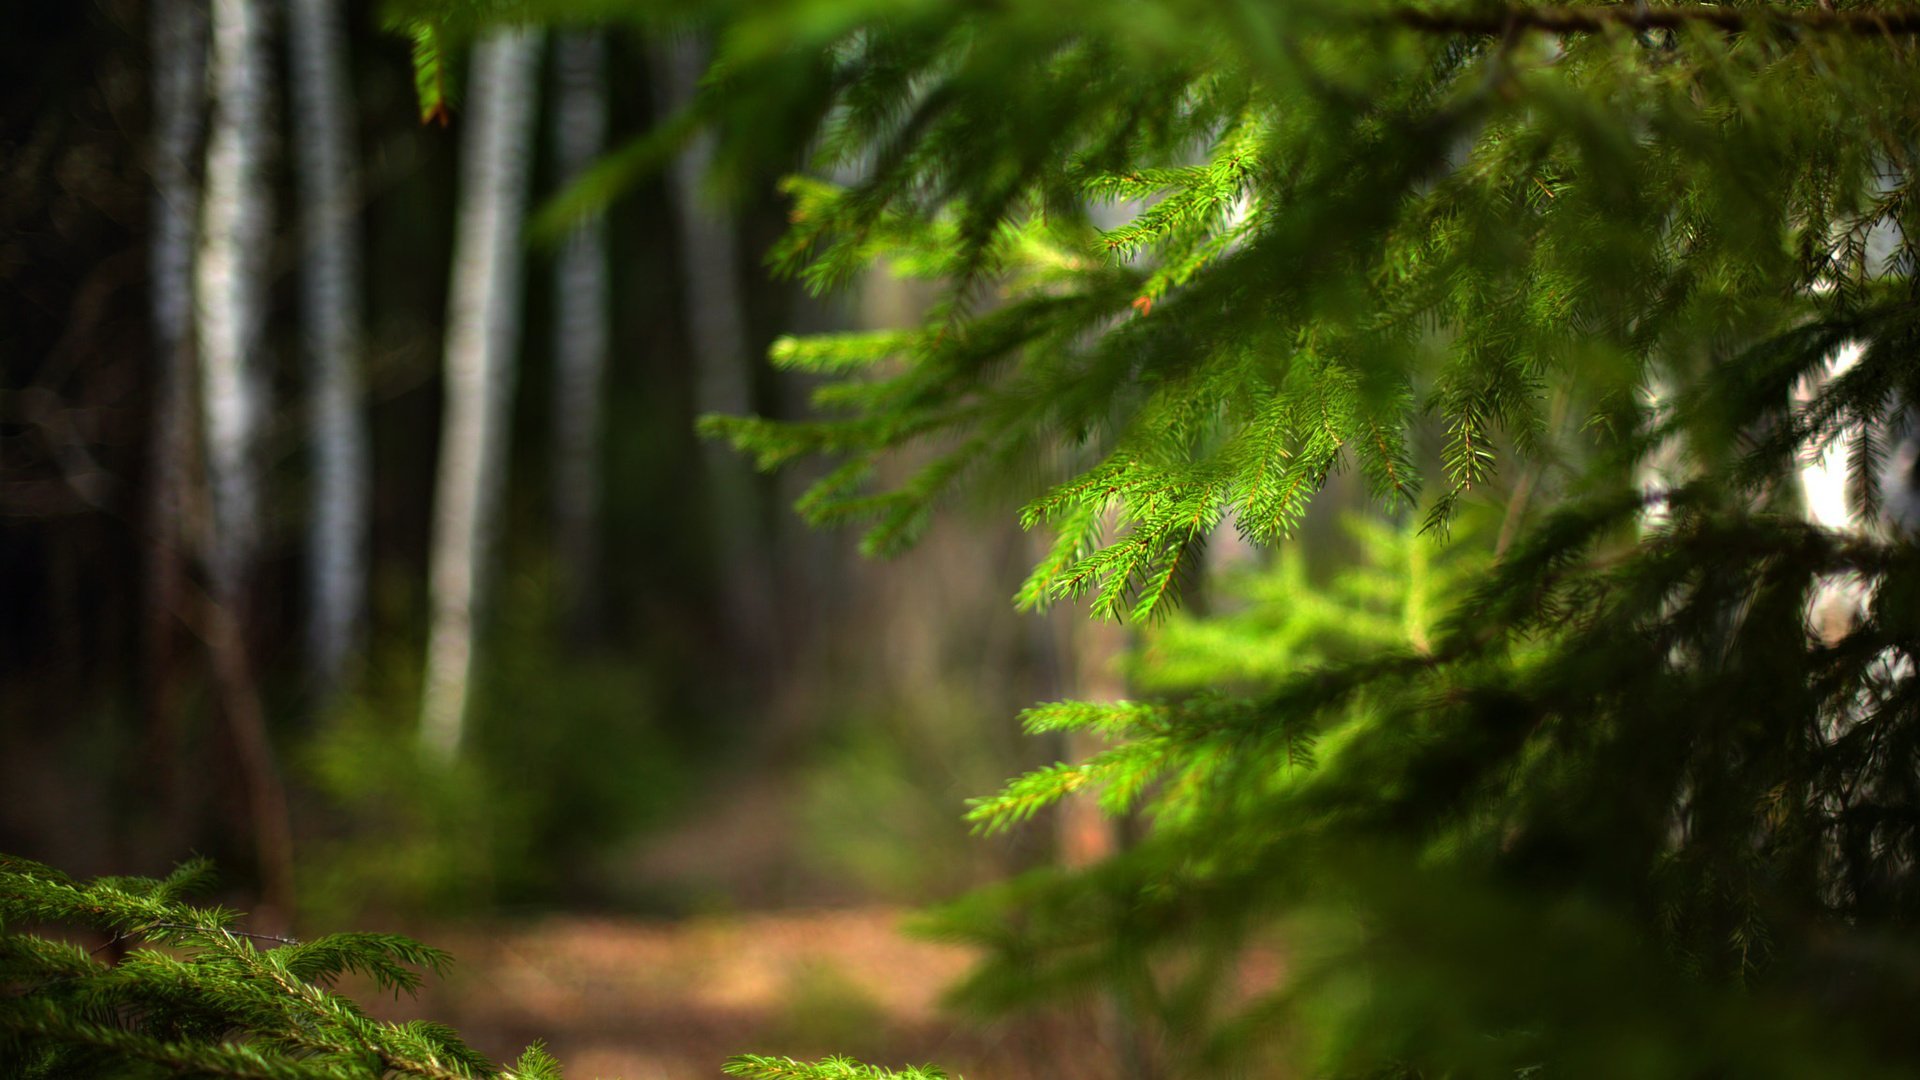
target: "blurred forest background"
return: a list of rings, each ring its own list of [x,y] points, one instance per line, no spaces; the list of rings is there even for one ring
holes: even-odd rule
[[[456,108],[422,122],[404,36],[382,26],[371,2],[215,3],[211,21],[253,20],[247,37],[209,35],[209,10],[191,0],[8,4],[0,32],[0,848],[83,874],[160,872],[192,853],[217,861],[233,905],[308,931],[359,923],[411,925],[465,954],[480,1005],[504,1045],[535,1030],[585,1072],[636,1066],[581,1053],[555,1025],[584,1014],[548,974],[526,975],[554,1004],[543,1021],[515,1020],[514,939],[445,923],[574,913],[686,919],[693,944],[627,1000],[689,1008],[685,980],[712,983],[722,955],[759,965],[715,992],[805,1012],[755,1020],[833,1050],[869,1050],[888,970],[960,970],[948,952],[843,956],[893,948],[896,910],[1041,861],[1094,854],[1112,839],[1087,815],[1012,839],[970,837],[962,804],[1065,749],[1019,734],[1012,715],[1036,699],[1117,696],[1124,634],[1067,611],[1018,615],[1008,600],[1039,548],[1002,516],[943,521],[914,552],[886,564],[860,560],[849,537],[806,529],[787,509],[809,476],[768,477],[692,430],[702,412],[804,415],[808,379],[772,370],[763,357],[778,334],[909,321],[925,299],[913,286],[876,278],[826,302],[768,274],[761,254],[786,225],[786,205],[772,190],[724,203],[701,194],[698,147],[572,239],[510,251],[521,280],[491,307],[525,312],[517,333],[464,345],[447,321],[463,218],[477,197],[461,163],[491,151],[529,170],[522,222],[603,151],[647,130],[690,92],[698,44],[563,33],[529,45],[532,113],[521,124],[484,117],[488,77],[451,72]],[[479,347],[504,423],[486,434],[484,477],[448,477],[451,367]],[[436,519],[450,482],[479,490],[469,597],[436,601]],[[474,610],[474,661],[459,672],[456,739],[426,735],[428,642]],[[593,942],[585,970],[632,970],[604,958],[661,949],[666,932],[561,922],[527,932]],[[747,1042],[743,1029],[668,1013],[651,1031],[708,1032],[684,1061],[702,1069]],[[819,924],[735,913],[825,906],[853,912]],[[887,1005],[928,1023],[936,979]],[[194,283],[212,279],[233,306],[190,301]],[[649,1040],[629,1011],[612,1024],[629,1044]],[[715,950],[759,925],[767,945]],[[317,55],[335,69],[303,72],[293,58]]]
[[[249,761],[232,736],[234,699],[256,694],[292,816],[301,911],[345,918],[355,906],[467,912],[501,905],[634,906],[655,911],[943,893],[978,877],[997,854],[965,839],[959,805],[1032,758],[1007,722],[1015,709],[1084,676],[1064,625],[1015,615],[1006,601],[1030,552],[1012,527],[955,528],[897,564],[860,563],[845,538],[809,532],[786,510],[804,477],[768,478],[692,431],[706,411],[802,415],[807,385],[763,361],[773,337],[796,329],[897,322],[917,303],[909,288],[881,280],[828,303],[769,277],[759,255],[786,221],[775,193],[723,208],[678,169],[616,204],[605,226],[604,366],[579,416],[561,391],[558,244],[528,246],[522,264],[524,325],[506,355],[497,540],[484,562],[468,737],[449,760],[419,747],[449,300],[462,155],[477,136],[463,95],[448,123],[422,125],[402,36],[381,28],[371,4],[341,6],[351,233],[365,250],[346,288],[361,318],[351,423],[367,457],[344,490],[325,492],[330,430],[303,295],[319,246],[299,142],[312,117],[289,80],[283,19],[266,27],[263,290],[251,456],[260,511],[234,604],[223,604],[206,391],[169,397],[168,378],[211,382],[162,352],[154,255],[166,66],[154,24],[170,4],[13,5],[5,16],[0,258],[5,393],[0,510],[6,516],[0,682],[5,708],[0,846],[86,871],[162,869],[188,850],[213,855],[238,883],[260,878]],[[624,143],[670,108],[672,50],[612,34],[590,93],[604,96],[606,139]],[[539,49],[537,113],[525,144],[533,209],[565,185],[556,112],[565,89],[551,39]],[[364,514],[364,558],[327,577],[326,493]],[[229,685],[203,608],[226,606],[244,626],[244,685]],[[204,114],[186,172],[203,183]],[[858,809],[821,794],[852,783],[863,792]],[[560,490],[579,476],[591,489],[584,501]],[[321,620],[345,610],[344,632]]]
[[[1084,863],[1122,841],[1089,805],[1017,836],[972,837],[963,804],[1023,770],[1087,751],[1063,734],[1023,737],[1013,716],[1032,701],[1124,696],[1140,640],[1069,605],[1023,616],[1009,600],[1044,545],[997,512],[948,517],[899,560],[860,560],[850,536],[806,528],[788,508],[813,478],[803,468],[769,477],[692,429],[703,412],[806,416],[810,379],[765,363],[780,334],[910,324],[928,302],[927,286],[875,276],[823,301],[768,273],[761,256],[787,226],[787,201],[771,188],[719,198],[703,187],[701,143],[568,235],[540,228],[540,212],[594,161],[656,126],[692,93],[702,44],[605,31],[554,33],[476,49],[447,75],[454,108],[421,115],[406,41],[369,1],[101,0],[7,6],[0,33],[0,848],[80,874],[151,874],[194,854],[216,859],[232,904],[272,927],[405,926],[462,957],[463,969],[419,1009],[463,1024],[485,1050],[546,1038],[582,1074],[700,1072],[744,1045],[930,1057],[1007,1074],[1112,1068],[1080,1043],[1113,1035],[1111,1018],[1032,1014],[1013,1027],[953,1029],[934,1002],[967,953],[899,938],[900,912],[1049,860]],[[1331,525],[1364,497],[1337,476],[1303,536],[1320,581],[1362,549],[1425,560],[1395,538]],[[1311,620],[1298,556],[1265,584],[1237,584],[1251,619]],[[1419,629],[1419,587],[1399,564],[1355,600],[1408,608],[1383,634]],[[1249,548],[1221,539],[1209,575],[1257,565]],[[1368,636],[1352,609],[1330,609],[1312,632]],[[1188,622],[1161,628],[1174,689]],[[1262,676],[1303,638],[1282,632],[1275,657],[1237,657]]]
[[[317,1045],[279,1002],[289,962],[354,969],[352,949],[275,935],[398,929],[451,949],[462,968],[378,1017],[448,1020],[493,1057],[545,1038],[574,1075],[699,1076],[736,1051],[932,1062],[979,1077],[1243,1074],[1319,1059],[1328,1075],[1905,1075],[1920,988],[1917,610],[1916,119],[1898,87],[1920,16],[1867,3],[1442,7],[1323,3],[1161,8],[743,4],[645,12],[676,34],[586,24],[620,6],[347,0],[94,0],[10,5],[0,31],[0,850],[80,874],[160,874],[192,854],[213,859],[243,934],[114,878],[79,892],[41,867],[14,870],[8,920],[75,914],[102,939],[22,948],[10,1029],[116,1053],[126,1033],[92,1017],[158,1019],[148,1059],[177,1072],[173,1031],[226,1024],[234,983],[211,982],[215,1021],[177,1021],[170,960],[145,967],[161,998],[94,998],[122,975],[128,938],[259,959],[259,1014]],[[693,14],[726,28],[719,72],[702,84],[711,42],[664,18]],[[792,1065],[735,1059],[736,1075],[788,1075]],[[332,1051],[390,1065],[355,1034]],[[800,521],[871,523],[860,538]]]

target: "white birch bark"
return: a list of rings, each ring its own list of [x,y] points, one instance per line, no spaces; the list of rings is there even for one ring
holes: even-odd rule
[[[314,473],[309,525],[309,657],[316,684],[323,692],[337,689],[362,623],[367,572],[368,432],[361,405],[360,366],[364,339],[360,295],[363,262],[357,230],[358,172],[352,123],[353,105],[341,0],[290,0],[288,24],[295,122],[293,126],[297,189],[301,195],[304,229],[302,311],[309,380]]]
[[[1639,517],[1639,532],[1643,537],[1663,531],[1671,524],[1671,510],[1665,499],[1667,493],[1686,481],[1678,438],[1668,437],[1655,445],[1636,467],[1636,484],[1644,500]],[[1641,393],[1650,424],[1657,425],[1669,422],[1672,412],[1672,392],[1664,378],[1654,374]]]
[[[1799,478],[1807,521],[1838,533],[1857,535],[1891,526],[1903,527],[1910,493],[1906,486],[1914,450],[1909,419],[1903,415],[1874,433],[1879,440],[1893,443],[1891,459],[1874,479],[1884,504],[1880,521],[1860,521],[1853,515],[1848,498],[1849,463],[1866,434],[1858,425],[1849,424],[1822,446],[1810,447],[1801,460]],[[1807,624],[1814,637],[1830,645],[1847,636],[1866,616],[1879,582],[1853,574],[1828,574],[1816,579],[1807,602]],[[1829,382],[1844,375],[1861,361],[1867,343],[1851,340],[1840,346],[1819,369],[1798,381],[1791,392],[1797,411],[1812,406]],[[1868,229],[1862,268],[1870,279],[1892,273],[1901,237],[1897,223],[1883,218]],[[1893,173],[1883,173],[1881,195],[1890,190]],[[1832,285],[1820,282],[1814,292],[1827,293]],[[1909,666],[1903,657],[1893,664],[1904,672]]]
[[[554,276],[556,385],[553,406],[553,487],[556,559],[564,616],[577,631],[592,623],[599,567],[600,458],[604,421],[602,402],[609,345],[609,271],[605,216],[597,213],[576,225],[556,258]],[[556,42],[557,92],[553,124],[553,150],[563,187],[581,176],[604,151],[607,123],[605,45],[598,31],[563,34]]]
[[[1855,425],[1849,425],[1824,446],[1813,449],[1802,461],[1798,473],[1807,520],[1815,525],[1841,533],[1856,534],[1862,530],[1850,510],[1847,489],[1849,461],[1863,434]],[[1816,582],[1808,600],[1807,615],[1810,632],[1829,645],[1838,642],[1864,617],[1874,584],[1851,574],[1822,575]],[[1804,409],[1813,403],[1826,383],[1850,370],[1861,358],[1863,345],[1852,341],[1835,352],[1818,375],[1802,379],[1793,389],[1795,407]]]
[[[212,106],[194,283],[206,469],[212,504],[212,530],[206,546],[213,600],[197,617],[213,666],[214,682],[239,758],[239,772],[249,806],[263,891],[259,910],[270,923],[290,918],[294,907],[292,841],[288,809],[246,649],[247,587],[261,527],[259,440],[266,417],[269,368],[264,339],[272,218],[269,159],[272,92],[267,0],[212,0],[210,74]]]
[[[520,331],[521,233],[528,194],[538,38],[531,30],[508,28],[493,31],[475,47],[462,168],[444,363],[444,405],[430,569],[431,619],[420,736],[427,751],[446,760],[457,756],[464,737],[473,669],[475,618],[486,579],[487,558],[504,481],[514,359]]]
[[[732,215],[702,197],[702,184],[714,158],[715,135],[702,131],[673,163],[668,178],[678,229],[682,259],[682,277],[694,371],[695,412],[744,415],[753,411]],[[764,546],[757,540],[753,474],[744,458],[714,439],[702,442],[703,471],[707,479],[709,521],[719,559],[728,621],[738,640],[750,650],[765,653],[773,647],[773,575]],[[681,35],[656,44],[651,56],[656,92],[663,114],[670,115],[692,102],[709,58],[703,39]]]
[[[257,444],[266,409],[267,369],[263,338],[272,206],[267,167],[270,80],[266,6],[262,0],[213,0],[211,71],[213,120],[208,142],[205,188],[195,282],[207,462],[213,506],[210,570],[217,599],[230,606],[240,602],[259,533],[260,500]]]

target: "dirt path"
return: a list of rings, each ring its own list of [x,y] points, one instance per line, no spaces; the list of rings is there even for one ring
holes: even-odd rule
[[[708,917],[669,923],[569,916],[521,924],[443,928],[421,935],[460,958],[450,976],[429,984],[418,1000],[374,1003],[374,1011],[391,1019],[427,1017],[451,1023],[495,1058],[509,1058],[528,1042],[543,1038],[574,1080],[662,1080],[719,1076],[719,1064],[730,1054],[749,1051],[812,1058],[838,1052],[882,1064],[934,1063],[975,1080],[1065,1080],[1101,1074],[1086,1026],[1064,1016],[987,1024],[965,1022],[939,1008],[939,992],[966,971],[971,959],[964,949],[908,939],[899,933],[899,909],[871,908]]]

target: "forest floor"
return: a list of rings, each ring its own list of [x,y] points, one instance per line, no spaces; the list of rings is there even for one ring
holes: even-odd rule
[[[543,1039],[573,1080],[667,1080],[718,1076],[720,1063],[735,1053],[753,1052],[809,1058],[839,1053],[890,1066],[931,1063],[976,1080],[1062,1080],[1111,1074],[1111,1058],[1101,1053],[1087,1018],[1062,1015],[992,1023],[963,1020],[940,1007],[940,992],[966,972],[972,959],[965,948],[911,939],[899,932],[904,910],[888,907],[705,916],[668,922],[565,914],[529,922],[437,927],[425,937],[459,958],[448,977],[430,981],[418,999],[369,1002],[376,1014],[392,1019],[426,1018],[450,1023],[497,1060],[510,1060],[524,1044]]]

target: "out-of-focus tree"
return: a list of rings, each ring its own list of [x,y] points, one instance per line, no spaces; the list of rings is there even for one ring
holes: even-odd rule
[[[607,229],[604,213],[596,212],[573,224],[564,240],[554,264],[554,384],[552,424],[554,535],[553,550],[562,619],[576,641],[591,638],[600,627],[603,590],[600,585],[601,467],[605,421],[604,397],[611,319]],[[607,121],[606,46],[600,32],[575,30],[555,36],[555,89],[552,123],[553,152],[562,184],[577,181],[605,150]]]
[[[246,592],[261,532],[261,434],[267,419],[270,385],[265,328],[272,229],[272,182],[268,162],[272,140],[270,11],[262,0],[213,0],[210,69],[212,107],[195,283],[206,459],[213,514],[208,560],[217,601],[244,623]]]
[[[303,339],[306,351],[313,472],[308,518],[308,650],[314,683],[324,699],[337,692],[364,621],[368,551],[368,515],[371,502],[368,439],[360,374],[363,354],[361,245],[358,236],[359,173],[343,7],[338,0],[289,0],[288,37],[295,121],[290,125],[303,234],[301,257]]]
[[[272,242],[272,178],[267,164],[273,139],[269,10],[261,0],[213,0],[210,78],[212,102],[195,283],[206,474],[211,498],[211,534],[205,545],[212,595],[194,616],[207,646],[220,702],[238,756],[267,908],[289,918],[293,903],[292,836],[286,798],[249,655],[248,628],[255,563],[263,527],[261,439],[267,420],[271,372],[265,332]]]
[[[201,196],[199,151],[205,124],[207,13],[204,0],[156,0],[150,9],[149,46],[153,127],[150,164],[153,186],[148,259],[154,369],[148,449],[149,473],[146,514],[146,672],[147,752],[153,761],[170,762],[177,750],[179,615],[186,602],[188,555],[193,544],[186,521],[195,440],[194,257]],[[161,802],[171,803],[167,767],[147,772],[153,792]]]
[[[667,169],[679,245],[681,289],[696,412],[736,415],[753,409],[751,367],[744,330],[745,312],[741,297],[735,221],[726,203],[709,195],[707,186],[716,136],[702,129],[693,134]],[[769,660],[777,647],[774,577],[761,527],[753,473],[740,458],[711,443],[702,450],[707,529],[714,542],[714,564],[727,627],[734,641],[757,660]],[[699,31],[681,31],[658,41],[650,51],[655,94],[663,120],[691,107],[710,56],[711,44]]]
[[[444,404],[430,566],[431,612],[420,735],[427,752],[449,760],[458,754],[464,738],[474,674],[476,618],[489,578],[489,558],[506,481],[508,428],[520,334],[522,242],[532,160],[539,36],[530,30],[511,28],[492,32],[475,46],[463,149],[459,211],[447,321],[443,379]]]

